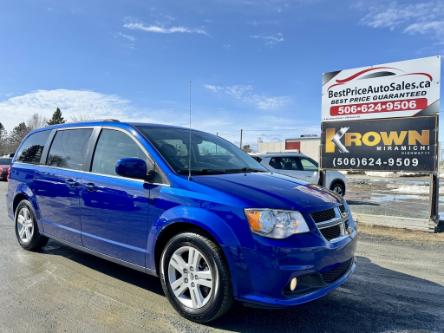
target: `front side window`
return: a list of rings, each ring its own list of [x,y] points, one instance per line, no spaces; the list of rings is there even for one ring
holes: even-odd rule
[[[318,171],[318,165],[313,161],[307,158],[301,158],[301,164],[305,172],[306,171]]]
[[[198,145],[197,144],[198,148],[199,155],[203,156],[207,155],[208,156],[221,156],[221,157],[225,156],[229,156],[229,154],[227,150],[214,142],[204,140],[199,144]]]
[[[36,164],[40,164],[40,162],[45,145],[51,131],[42,131],[30,135],[23,144],[20,149],[16,154],[17,158],[16,161],[24,163]]]
[[[103,129],[98,140],[95,151],[91,171],[95,173],[110,175],[116,175],[115,168],[117,161],[123,158],[137,158],[145,160],[149,169],[151,164],[148,160],[146,155],[138,145],[126,134],[120,131],[107,129]]]
[[[138,129],[157,149],[163,157],[176,172],[180,174],[187,175],[190,169],[192,174],[197,175],[251,172],[266,172],[267,170],[256,161],[231,143],[217,136],[202,132],[180,128],[149,126],[139,126]]]
[[[89,141],[93,131],[91,128],[84,128],[80,129],[58,130],[54,138],[48,156],[47,165],[76,170],[85,170],[87,163],[87,150]]]

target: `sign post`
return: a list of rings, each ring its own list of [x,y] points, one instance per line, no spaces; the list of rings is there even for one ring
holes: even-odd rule
[[[332,72],[323,74],[322,108],[321,169],[427,172],[431,174],[430,200],[430,219],[439,230],[439,220],[438,133],[440,93],[440,57],[431,57]]]

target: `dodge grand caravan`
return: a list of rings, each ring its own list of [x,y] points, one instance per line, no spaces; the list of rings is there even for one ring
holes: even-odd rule
[[[209,322],[226,312],[234,300],[257,306],[277,308],[294,306],[322,297],[347,281],[355,268],[356,226],[345,200],[335,193],[284,175],[273,174],[229,142],[217,136],[194,130],[162,125],[123,123],[116,121],[63,124],[33,131],[24,139],[13,160],[7,197],[8,214],[15,224],[15,231],[18,242],[25,250],[36,250],[44,246],[49,238],[91,254],[160,277],[163,289],[172,306],[183,316],[196,322]]]

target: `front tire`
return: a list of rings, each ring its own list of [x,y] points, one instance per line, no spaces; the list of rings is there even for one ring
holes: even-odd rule
[[[340,195],[340,196],[344,196],[345,194],[345,184],[340,181],[337,181],[333,182],[330,188],[330,190]]]
[[[176,235],[166,245],[161,256],[160,265],[160,276],[163,289],[169,301],[178,313],[189,320],[201,323],[208,323],[223,315],[231,307],[233,300],[230,275],[222,253],[218,246],[206,237],[195,233],[188,232]]]
[[[48,238],[41,235],[39,231],[32,205],[28,200],[22,200],[18,205],[16,209],[15,220],[15,231],[17,239],[21,247],[27,250],[31,251],[38,250],[42,247],[45,246],[48,241]]]

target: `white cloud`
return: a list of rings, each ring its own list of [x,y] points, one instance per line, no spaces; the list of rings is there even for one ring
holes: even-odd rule
[[[368,7],[365,3],[357,7],[368,12],[361,20],[361,23],[373,28],[386,28],[393,31],[398,30],[404,33],[415,35],[420,34],[424,35],[426,34],[439,43],[444,42],[444,1],[431,0],[433,1],[418,2],[411,4],[406,4],[397,2],[393,2],[389,4],[379,4]]]
[[[0,102],[0,112],[1,116],[0,120],[8,131],[10,130],[20,122],[26,122],[33,114],[37,113],[42,117],[50,118],[57,107],[61,109],[65,119],[69,120],[76,119],[95,119],[116,118],[140,121],[140,115],[134,113],[136,110],[129,101],[118,96],[104,94],[92,91],[80,90],[54,89],[56,90],[40,90],[34,91],[21,95],[8,98]]]
[[[174,102],[163,102],[154,106],[142,106],[136,105],[129,100],[116,95],[84,90],[56,89],[52,90],[38,90],[19,95],[0,98],[0,120],[8,131],[21,122],[26,122],[36,113],[43,117],[50,118],[57,107],[61,109],[65,119],[69,121],[96,120],[113,118],[123,121],[161,123],[187,127],[189,122],[188,107]],[[234,85],[230,86],[206,85],[208,91],[232,98],[253,107],[241,108],[235,110],[231,108],[203,109],[197,105],[193,108],[192,127],[212,133],[217,133],[238,145],[240,128],[248,129],[255,128],[273,129],[276,131],[254,132],[245,132],[244,143],[254,144],[259,136],[268,139],[278,137],[290,137],[300,133],[307,133],[309,126],[296,117],[287,116],[283,113],[258,113],[254,109],[265,110],[278,110],[288,105],[291,101],[289,97],[283,96],[269,96],[257,94],[251,85]],[[251,118],[255,119],[255,126],[251,125]],[[286,128],[292,128],[292,131],[285,131]],[[308,133],[317,132],[310,129]]]
[[[411,34],[416,34],[416,33],[420,34],[435,33],[444,34],[444,20],[442,21],[434,21],[423,23],[415,23],[408,26],[404,31]]]
[[[119,32],[118,35],[120,37],[127,40],[128,41],[133,43],[137,40],[136,39],[134,36],[127,34],[125,34],[121,32]]]
[[[203,86],[213,93],[223,94],[231,97],[242,102],[253,105],[257,108],[261,110],[270,111],[278,110],[283,108],[291,102],[291,98],[287,96],[269,96],[255,93],[254,88],[250,85],[239,85],[223,86],[217,85],[207,84]]]
[[[251,38],[256,39],[263,40],[267,46],[272,46],[278,43],[284,42],[285,40],[282,33],[278,32],[278,33],[270,35],[262,34],[258,35],[254,35],[250,36]]]
[[[137,30],[145,32],[154,33],[166,34],[183,33],[194,34],[209,35],[204,29],[198,28],[193,28],[182,26],[168,26],[170,27],[159,25],[146,25],[140,22],[128,22],[123,25],[124,28],[131,30]]]

